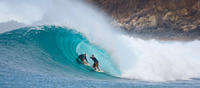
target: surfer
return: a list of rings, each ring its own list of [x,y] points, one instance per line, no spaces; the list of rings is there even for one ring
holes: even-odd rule
[[[87,57],[86,59],[86,54],[82,54],[78,56],[80,60],[81,60],[83,64],[88,64]]]
[[[94,62],[93,67],[96,72],[96,67],[98,70],[99,72],[100,70],[98,66],[99,64],[98,65],[98,60],[95,58],[93,54],[92,53],[92,57],[90,57]]]

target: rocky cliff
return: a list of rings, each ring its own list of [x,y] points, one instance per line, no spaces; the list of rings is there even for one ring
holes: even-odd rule
[[[139,35],[143,34],[147,37],[163,38],[178,39],[193,39],[200,38],[200,0],[88,0],[89,2],[102,9],[111,16],[115,19],[114,25],[116,25],[125,29],[131,34],[133,33]]]

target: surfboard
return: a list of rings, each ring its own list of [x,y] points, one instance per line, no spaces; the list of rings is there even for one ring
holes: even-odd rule
[[[77,59],[76,59],[79,64],[82,64],[86,66],[90,66],[90,64],[88,63],[86,64],[82,62],[78,57]]]
[[[97,71],[99,70],[95,70],[93,71],[100,72],[105,72],[103,70]]]
[[[91,65],[88,63],[85,64],[86,63],[83,63],[84,65],[89,66]]]
[[[102,70],[98,71],[96,72],[105,72]]]

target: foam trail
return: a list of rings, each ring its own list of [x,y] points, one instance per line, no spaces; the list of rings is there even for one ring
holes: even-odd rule
[[[9,8],[5,11],[0,10],[1,15],[0,16],[1,19],[6,18],[10,20],[15,20],[19,22],[22,22],[26,24],[39,25],[43,24],[52,25],[64,25],[71,28],[75,29],[83,34],[90,42],[95,44],[99,46],[105,50],[111,55],[113,59],[117,64],[121,71],[122,77],[145,80],[150,81],[163,81],[183,79],[187,79],[199,76],[199,70],[196,68],[200,66],[200,60],[198,59],[200,50],[199,45],[200,45],[199,41],[196,41],[188,43],[180,43],[176,42],[162,43],[156,40],[146,41],[138,39],[131,38],[123,34],[116,32],[114,28],[110,24],[107,17],[104,16],[101,12],[97,12],[97,10],[90,6],[79,0],[43,0],[39,1],[29,0],[30,1],[24,0],[19,1],[17,0],[4,0],[0,2],[0,6],[3,8]],[[37,14],[30,15],[31,12],[23,13],[28,10],[20,6],[21,4],[28,7],[30,11],[32,11]],[[10,13],[6,17],[4,12]],[[13,5],[12,1],[13,3],[19,2],[17,5]],[[3,21],[8,21],[4,19]]]

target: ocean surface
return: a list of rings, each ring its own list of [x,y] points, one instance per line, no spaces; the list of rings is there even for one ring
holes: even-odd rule
[[[188,80],[178,80],[169,81],[171,80],[159,81],[150,81],[137,78],[130,77],[122,77],[123,74],[117,64],[106,50],[97,45],[90,42],[88,40],[83,34],[72,29],[66,27],[50,25],[43,25],[37,26],[25,27],[6,32],[0,34],[0,88],[200,88],[200,78],[196,77],[192,78]],[[93,53],[99,61],[100,67],[104,72],[101,73],[93,71],[92,66],[93,62],[89,58]],[[77,60],[78,55],[86,52],[90,66],[86,66],[81,64]],[[142,70],[148,74],[149,71]],[[170,73],[165,72],[169,75]],[[162,67],[159,69],[163,69]]]
[[[196,40],[184,42],[180,41],[166,41],[151,39],[145,40],[131,36],[120,30],[124,30],[112,25],[114,20],[95,7],[90,5],[83,0],[0,0],[0,88],[200,88],[200,41]],[[89,58],[93,53],[99,61],[99,67],[105,72],[95,72],[92,68],[93,61]],[[78,55],[86,52],[90,66],[86,66],[77,61]]]

